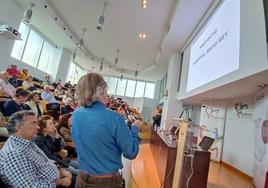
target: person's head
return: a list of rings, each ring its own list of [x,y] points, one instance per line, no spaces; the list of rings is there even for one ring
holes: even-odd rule
[[[11,77],[7,71],[2,71],[0,74],[0,79],[7,81],[8,81],[10,77]]]
[[[11,69],[17,69],[17,65],[13,64],[11,65]]]
[[[14,135],[28,140],[31,140],[36,137],[39,127],[37,123],[37,119],[36,114],[32,111],[28,111],[24,110],[26,111],[20,111],[13,114],[10,117],[7,124],[7,128],[10,135]]]
[[[158,113],[162,114],[160,113],[162,113],[162,109],[159,104],[158,106],[157,104],[157,109]]]
[[[95,73],[91,73],[85,75],[80,78],[77,84],[76,91],[76,98],[77,96],[79,106],[82,106],[91,105],[93,102],[98,101],[105,103],[108,101],[107,94],[107,85],[103,78],[100,74]]]
[[[20,88],[21,89],[17,89],[16,92],[15,97],[18,101],[20,103],[25,103],[27,100],[30,94],[28,91]]]
[[[33,77],[31,76],[30,75],[27,79],[28,82],[33,82]]]
[[[62,88],[61,84],[57,84],[57,88],[56,86],[57,89],[62,89]]]
[[[50,81],[50,76],[45,76],[45,80],[48,81]]]
[[[74,105],[73,99],[71,98],[67,98],[66,103],[67,105],[72,106]]]
[[[40,99],[40,94],[38,92],[34,92],[30,95],[29,100],[30,100],[36,103],[39,103]]]
[[[44,91],[46,92],[50,92],[51,89],[50,86],[46,85],[44,87]]]
[[[66,97],[70,97],[71,96],[70,91],[66,91],[65,94]]]
[[[70,113],[66,113],[68,114],[65,114],[60,117],[58,129],[59,127],[59,129],[63,127],[70,129],[72,122],[72,114]]]
[[[40,117],[38,121],[38,124],[40,128],[38,132],[40,135],[41,133],[47,135],[49,133],[53,132],[55,126],[53,122],[53,118],[52,117],[48,115],[43,115],[45,116]]]
[[[28,69],[22,69],[22,72],[27,75],[28,73]]]

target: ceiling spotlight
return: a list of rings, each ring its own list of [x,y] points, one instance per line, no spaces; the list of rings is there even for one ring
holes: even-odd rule
[[[147,8],[148,2],[148,0],[142,0],[142,8],[145,8],[143,9]]]
[[[82,47],[83,47],[84,43],[84,35],[87,30],[86,28],[83,28],[82,36],[78,43],[79,43],[79,46]]]
[[[104,6],[103,11],[100,17],[99,17],[97,26],[97,30],[102,31],[103,31],[104,27],[103,27],[105,19],[104,15],[105,9],[108,4],[108,2],[104,1],[103,4]]]
[[[77,49],[75,49],[73,54],[72,61],[75,62],[76,54]]]
[[[139,38],[143,39],[147,39],[145,38],[147,37],[145,33],[140,33],[139,36]]]
[[[114,64],[115,63],[116,66],[118,64],[119,58],[120,49],[117,49],[117,55],[116,56]]]
[[[33,12],[32,9],[34,6],[34,5],[32,2],[31,5],[29,9],[27,10],[23,19],[24,22],[28,24],[31,24],[31,20]]]
[[[100,67],[100,69],[98,70],[102,71],[103,69],[103,65],[104,59],[103,57]]]
[[[135,79],[138,75],[138,68],[139,64],[137,64],[135,74],[134,72]]]

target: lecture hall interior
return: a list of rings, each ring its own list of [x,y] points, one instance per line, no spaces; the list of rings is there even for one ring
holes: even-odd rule
[[[24,91],[33,96],[39,91],[41,111],[38,107],[36,112],[40,115],[50,114],[56,126],[61,123],[62,116],[73,113],[71,132],[74,142],[66,140],[59,127],[57,132],[65,141],[65,145],[59,156],[62,159],[78,160],[79,169],[83,169],[82,156],[87,148],[83,148],[75,138],[78,115],[81,108],[76,90],[79,86],[80,78],[88,74],[97,73],[105,80],[108,99],[107,108],[124,120],[129,134],[134,135],[134,123],[139,120],[139,142],[136,157],[130,157],[119,148],[123,168],[117,169],[125,181],[125,187],[136,188],[268,188],[268,63],[267,59],[268,15],[268,0],[262,0],[121,0],[0,0],[0,81],[5,79],[5,73],[9,73],[8,82],[16,94],[6,96],[0,82],[0,110],[4,122],[0,128],[0,169],[4,168],[2,164],[5,147],[11,136],[6,127],[15,109],[7,110],[8,100],[16,101],[25,95]],[[52,92],[56,107],[42,97],[43,92]],[[99,154],[104,143],[90,143],[97,146],[94,155],[89,156],[88,160],[94,163],[93,156]],[[102,182],[111,180],[102,174],[93,174],[91,179]],[[112,159],[108,159],[99,168],[104,170],[109,162],[117,157],[107,151],[106,155],[101,160],[110,155]],[[0,175],[6,185],[12,185],[12,181],[0,170]],[[24,104],[31,108],[31,97]],[[88,126],[97,122],[83,122]],[[90,179],[92,173],[88,171],[86,176]],[[21,187],[19,183],[15,187]]]

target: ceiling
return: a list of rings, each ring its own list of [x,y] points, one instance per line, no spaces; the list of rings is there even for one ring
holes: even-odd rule
[[[77,50],[76,62],[82,67],[87,70],[99,72],[100,63],[104,58],[104,68],[101,73],[108,75],[114,75],[119,76],[122,72],[126,78],[133,78],[138,63],[138,75],[136,79],[147,80],[152,81],[161,80],[164,75],[167,71],[168,61],[173,53],[180,51],[211,4],[214,0],[204,0],[200,1],[192,0],[148,0],[148,9],[141,9],[141,0],[107,0],[108,4],[104,13],[105,19],[103,32],[96,29],[98,19],[103,10],[103,1],[97,0],[16,0],[19,5],[26,11],[32,1],[35,5],[33,11],[32,24],[48,38],[57,45],[65,48],[73,52],[77,47],[76,43],[81,39],[83,28],[88,29],[85,33],[84,40],[83,51]],[[140,32],[146,33],[148,37],[144,40],[140,40],[138,36]],[[113,65],[117,52],[120,48],[119,59],[117,66]],[[44,5],[47,5],[46,9]]]

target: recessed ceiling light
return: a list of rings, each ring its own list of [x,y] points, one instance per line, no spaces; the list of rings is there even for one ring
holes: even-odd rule
[[[143,39],[147,39],[145,38],[147,37],[145,33],[140,33],[139,36],[139,38]]]
[[[148,4],[148,0],[143,0],[141,1],[142,5],[142,8],[145,8],[143,9],[147,8]]]

